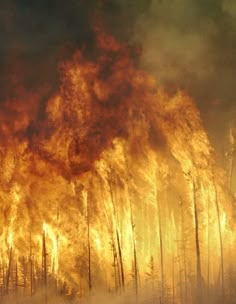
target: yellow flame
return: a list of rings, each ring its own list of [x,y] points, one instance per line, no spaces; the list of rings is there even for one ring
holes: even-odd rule
[[[224,233],[226,229],[227,223],[227,216],[225,212],[222,212],[220,220],[221,224],[222,233]]]
[[[47,234],[48,226],[44,221],[43,226],[43,233],[46,235]]]
[[[9,247],[9,248],[13,248],[13,232],[11,231],[8,236],[7,242]]]

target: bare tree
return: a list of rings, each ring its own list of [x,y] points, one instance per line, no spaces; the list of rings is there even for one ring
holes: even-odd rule
[[[221,278],[222,296],[222,304],[224,303],[225,295],[225,291],[224,272],[224,254],[223,247],[222,230],[220,216],[220,211],[219,207],[218,194],[216,185],[215,181],[214,170],[212,173],[212,180],[214,189],[215,197],[215,204],[216,208],[217,216],[218,229],[220,246],[221,262]]]
[[[157,205],[158,219],[159,237],[159,245],[160,251],[161,269],[161,297],[160,301],[162,302],[164,298],[164,266],[163,249],[163,244],[162,227],[162,222],[161,211],[159,199],[157,196]]]
[[[202,280],[201,261],[200,243],[199,238],[199,214],[197,202],[197,193],[196,184],[193,178],[192,182],[193,192],[193,202],[194,214],[195,234],[195,243],[196,249],[197,269],[197,297],[200,302],[202,299]]]
[[[46,238],[46,229],[45,227],[43,231],[42,246],[42,267],[43,283],[45,295],[45,304],[49,303],[48,302],[48,294],[47,290],[48,286],[47,277],[47,255]]]
[[[111,173],[110,176],[108,178],[108,182],[111,199],[113,211],[113,215],[115,224],[115,231],[117,244],[118,250],[118,255],[119,259],[118,260],[119,267],[119,271],[121,278],[121,285],[123,290],[125,287],[125,279],[123,261],[123,257],[121,245],[120,234],[118,223],[118,214],[116,204],[113,193],[112,184],[112,178]]]

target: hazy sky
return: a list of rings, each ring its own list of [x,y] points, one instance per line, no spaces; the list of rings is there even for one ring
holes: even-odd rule
[[[179,88],[185,89],[188,93],[194,97],[200,108],[206,125],[216,142],[219,134],[223,136],[229,121],[235,120],[236,106],[235,96],[236,52],[236,0],[230,0],[99,0],[42,0],[38,1],[26,0],[1,0],[0,7],[0,36],[1,40],[0,51],[0,82],[1,86],[0,101],[9,96],[14,96],[14,88],[20,83],[27,88],[31,89],[49,82],[53,88],[57,83],[57,66],[59,61],[64,58],[68,58],[76,48],[87,45],[88,49],[92,47],[94,38],[91,26],[95,12],[99,10],[108,29],[118,37],[130,43],[136,42],[141,45],[143,51],[140,60],[140,65],[154,74],[160,84],[166,86],[167,90]]]

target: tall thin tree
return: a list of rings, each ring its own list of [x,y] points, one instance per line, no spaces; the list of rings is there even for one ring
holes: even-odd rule
[[[131,200],[130,202],[130,217],[132,233],[133,250],[134,266],[134,279],[135,287],[136,301],[138,300],[138,296],[139,282],[139,273],[138,268],[137,253],[136,244],[135,229],[135,225],[133,215],[133,210]]]
[[[84,192],[84,196],[86,207],[86,213],[87,231],[87,243],[88,257],[87,255],[88,261],[88,284],[89,292],[91,292],[92,288],[92,280],[91,263],[91,248],[90,231],[90,209],[88,195],[88,193],[85,189]]]
[[[48,292],[47,287],[48,289],[47,274],[47,255],[46,238],[46,225],[43,230],[42,245],[42,268],[43,280],[44,292],[45,304],[49,303],[48,302]]]
[[[158,196],[157,197],[157,205],[158,219],[159,237],[159,246],[160,250],[161,268],[161,297],[160,301],[162,302],[164,299],[164,264],[163,247],[163,243],[162,226],[162,218],[161,213],[160,202]]]
[[[218,197],[218,193],[215,181],[214,170],[212,173],[212,178],[214,190],[215,198],[215,204],[216,208],[217,216],[218,229],[220,246],[221,262],[221,278],[222,296],[222,304],[224,303],[225,297],[225,291],[224,272],[224,254],[223,245],[222,230],[220,217],[220,213]]]
[[[10,247],[9,255],[8,266],[6,280],[6,294],[10,293],[9,292],[9,287],[11,275],[12,266],[13,250],[11,245]]]
[[[125,289],[125,278],[123,262],[123,257],[121,245],[120,233],[118,223],[118,214],[116,204],[113,193],[112,184],[112,182],[111,177],[112,179],[111,173],[110,176],[108,178],[108,182],[111,199],[113,211],[113,215],[115,224],[115,230],[117,245],[118,249],[119,263],[119,269],[120,267],[119,273],[120,271],[122,289]]]
[[[202,298],[202,280],[201,261],[201,253],[200,249],[199,232],[199,214],[197,202],[197,194],[196,183],[193,178],[192,182],[193,192],[193,201],[194,215],[195,235],[196,256],[197,263],[197,297],[200,302],[201,302]]]

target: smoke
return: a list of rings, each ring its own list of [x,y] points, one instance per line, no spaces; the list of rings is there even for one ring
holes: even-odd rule
[[[17,302],[19,304],[40,304],[44,303],[53,304],[57,303],[58,304],[111,304],[135,304],[139,302],[147,304],[156,303],[161,301],[156,292],[152,290],[147,290],[142,294],[137,296],[131,291],[119,294],[109,293],[96,293],[96,295],[92,295],[85,297],[79,298],[75,296],[77,295],[57,296],[59,295],[49,291],[48,292],[46,301],[45,297],[45,293],[43,292],[37,294],[30,297],[13,296],[3,297],[1,304],[12,304]],[[201,298],[201,304],[209,304],[217,302],[217,298],[209,299],[209,295]],[[182,300],[177,297],[173,296],[168,296],[163,300],[169,303],[175,301]],[[197,295],[192,295],[195,300],[198,298]]]
[[[226,143],[226,134],[229,126],[228,122],[234,120],[235,106],[235,93],[234,82],[236,66],[235,54],[236,40],[236,25],[235,18],[236,10],[235,1],[229,0],[206,1],[186,0],[158,0],[149,2],[144,10],[136,11],[133,33],[133,39],[140,42],[142,46],[141,66],[154,74],[160,85],[171,92],[181,89],[193,96],[201,112],[205,125],[218,152],[222,152]],[[125,2],[119,1],[123,6],[125,11]]]
[[[223,9],[231,18],[230,20],[235,27],[236,8],[236,4],[235,1],[231,0],[224,0],[223,3]]]
[[[77,48],[83,45],[91,46],[94,38],[92,21],[94,17],[94,13],[98,11],[110,32],[129,42],[135,41],[142,45],[143,50],[142,65],[153,71],[160,82],[169,86],[186,88],[202,102],[216,99],[231,103],[234,98],[234,84],[233,79],[236,63],[234,52],[236,43],[235,38],[236,24],[235,20],[236,8],[233,0],[201,1],[194,0],[132,1],[112,0],[83,2],[79,1],[40,1],[41,4],[12,0],[10,1],[1,1],[1,25],[2,29],[1,38],[3,42],[1,46],[2,60],[1,67],[12,66],[17,58],[24,62],[29,62],[39,69],[42,64],[51,74],[51,79],[55,77],[57,64],[61,57],[68,56]]]
[[[235,23],[233,20],[235,6],[232,1],[196,1],[178,0],[172,1],[167,0],[163,1],[153,1],[148,11],[137,19],[136,27],[137,39],[142,40],[143,52],[142,64],[154,72],[160,83],[169,84],[176,87],[180,87],[190,90],[199,99],[227,99],[229,102],[233,97],[232,91],[233,87],[232,75],[236,63],[234,57],[235,35]]]
[[[73,298],[71,300],[70,296],[64,297],[59,297],[58,295],[50,294],[49,293],[47,303],[45,300],[45,294],[37,294],[36,296],[25,298],[27,297],[17,297],[17,304],[39,304],[43,303],[56,304],[54,303],[61,304],[78,304],[76,303],[85,304],[107,304],[111,303],[116,304],[133,304],[137,303],[137,299],[133,293],[128,295],[100,294],[95,294],[97,295],[79,299]],[[2,301],[2,304],[9,304],[16,303],[16,296],[12,297],[8,297]],[[153,295],[142,297],[146,304],[153,303]]]

